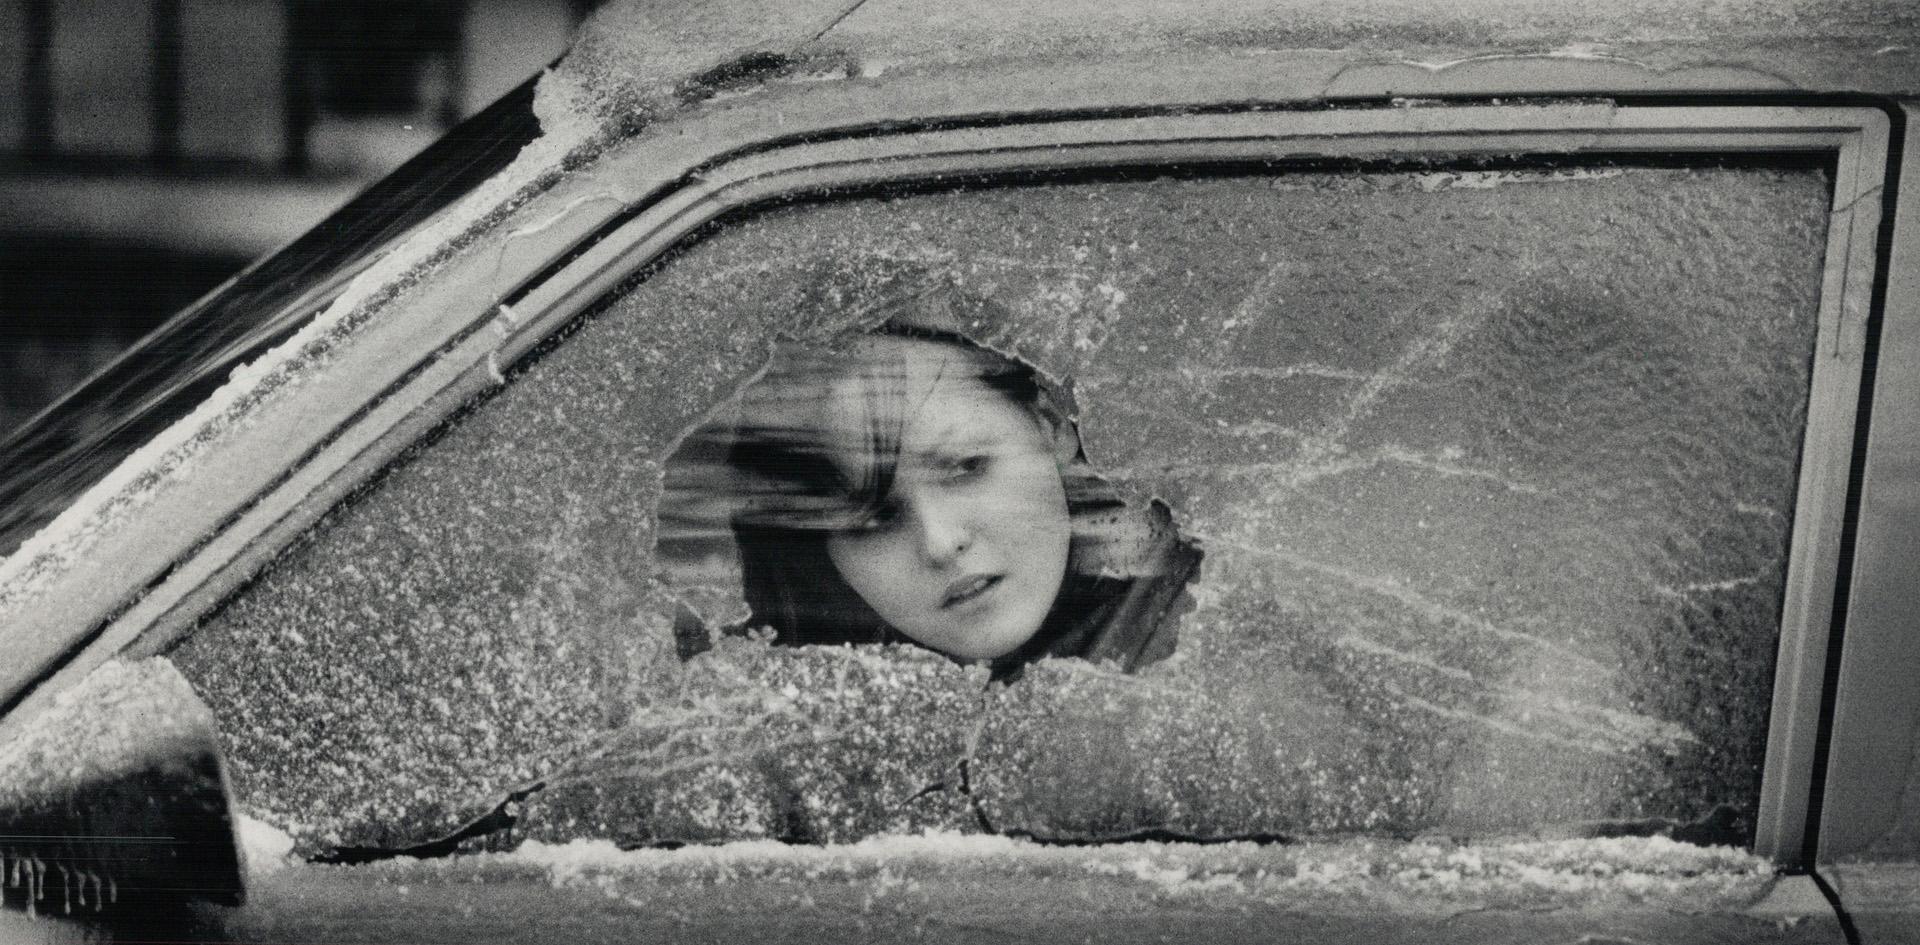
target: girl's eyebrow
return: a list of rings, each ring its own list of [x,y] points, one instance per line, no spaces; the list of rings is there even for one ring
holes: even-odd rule
[[[902,455],[903,465],[910,464],[927,467],[941,467],[978,455],[992,452],[1000,441],[999,437],[970,435],[965,437],[939,442],[928,448]]]
[[[968,424],[949,419],[933,426],[928,437],[929,447],[921,452],[929,454],[963,452],[997,445],[1007,438],[1004,433],[977,429]]]

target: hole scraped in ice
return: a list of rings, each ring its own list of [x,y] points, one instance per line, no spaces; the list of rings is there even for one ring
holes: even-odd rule
[[[1130,503],[1087,462],[1070,387],[1047,378],[1028,363],[978,345],[966,332],[1012,321],[1011,313],[929,271],[901,278],[889,297],[863,306],[880,325],[819,348],[788,343],[726,408],[683,440],[665,464],[655,559],[679,592],[674,643],[683,659],[710,649],[714,631],[742,636],[761,631],[786,645],[917,644],[964,662],[986,661],[997,680],[1015,679],[1029,662],[1048,657],[1079,657],[1133,672],[1171,656],[1202,553],[1181,535],[1170,510],[1160,501]],[[972,609],[941,594],[967,581],[983,603]]]

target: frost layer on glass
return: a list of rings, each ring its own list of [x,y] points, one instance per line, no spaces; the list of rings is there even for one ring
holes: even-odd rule
[[[331,515],[177,649],[175,658],[221,717],[243,807],[316,847],[408,844],[442,835],[529,785],[517,834],[643,843],[759,837],[825,841],[932,827],[1061,836],[1310,834],[1349,831],[1496,833],[1613,821],[1747,825],[1755,806],[1822,263],[1827,184],[1810,170],[1613,168],[1547,172],[1303,174],[981,188],[781,207],[726,225],[635,282]],[[1007,312],[967,327],[971,340],[1022,360],[1071,391],[1087,459],[1136,508],[1159,500],[1206,555],[1173,655],[1131,674],[1085,659],[1041,660],[1013,684],[912,645],[790,648],[734,636],[683,662],[675,615],[723,613],[740,602],[675,581],[652,559],[663,462],[763,369],[778,339],[828,347],[874,325],[863,304],[931,271]]]

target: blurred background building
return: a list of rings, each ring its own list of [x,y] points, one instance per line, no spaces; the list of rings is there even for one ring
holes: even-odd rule
[[[28,419],[147,331],[255,259],[293,238],[458,122],[550,64],[596,0],[0,0],[0,436]]]

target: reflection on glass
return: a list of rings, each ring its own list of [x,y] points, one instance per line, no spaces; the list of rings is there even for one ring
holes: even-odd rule
[[[1201,554],[1178,539],[1165,507],[1131,510],[1087,464],[1067,398],[1029,365],[978,346],[928,314],[991,305],[945,286],[898,302],[901,309],[876,329],[826,350],[788,346],[740,398],[737,421],[696,432],[669,465],[662,515],[662,555],[670,564],[707,540],[730,537],[749,619],[737,629],[771,628],[777,641],[793,645],[909,641],[966,662],[987,661],[1002,678],[1043,655],[1113,660],[1129,670],[1172,653],[1174,612]]]

